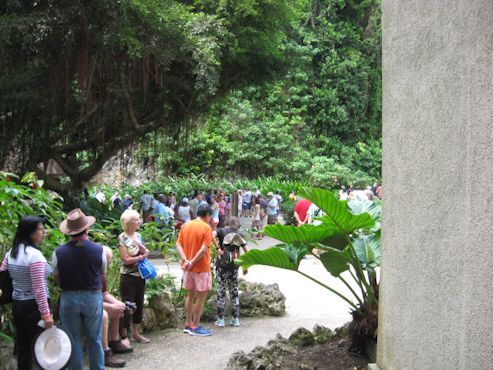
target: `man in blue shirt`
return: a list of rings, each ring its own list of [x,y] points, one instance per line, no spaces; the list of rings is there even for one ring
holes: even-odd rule
[[[70,241],[58,247],[53,254],[53,271],[55,278],[62,290],[60,297],[60,316],[62,324],[71,339],[72,345],[72,354],[69,367],[72,370],[83,370],[82,333],[85,333],[89,356],[90,370],[104,370],[104,354],[102,344],[102,319],[103,315],[102,276],[106,269],[106,256],[102,246],[89,240],[88,233],[89,227],[94,224],[95,218],[91,216],[86,216],[79,208],[67,213],[67,217],[60,225],[60,230],[66,235],[70,236]]]
[[[159,200],[158,204],[155,211],[155,220],[156,224],[160,227],[162,227],[165,225],[170,225],[171,221],[171,219],[175,217],[174,216],[173,212],[170,207],[170,200],[165,197],[164,195],[160,194],[158,198]]]
[[[143,223],[146,223],[151,210],[152,204],[154,197],[151,195],[145,190],[143,195],[141,196],[140,201],[141,201],[140,208],[142,209],[143,213]]]

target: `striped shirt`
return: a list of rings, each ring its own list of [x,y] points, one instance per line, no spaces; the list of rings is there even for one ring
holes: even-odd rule
[[[48,302],[48,289],[46,280],[48,275],[51,273],[51,269],[41,251],[31,246],[24,247],[24,245],[20,243],[17,258],[12,258],[9,251],[4,258],[1,266],[0,271],[8,270],[11,278],[12,278],[13,290],[12,298],[15,300],[28,300],[35,299],[39,310],[42,316],[50,313]]]

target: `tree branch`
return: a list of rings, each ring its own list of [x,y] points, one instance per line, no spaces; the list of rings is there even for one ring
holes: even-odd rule
[[[60,194],[66,194],[68,191],[68,185],[62,183],[54,177],[47,174],[41,169],[38,167],[35,171],[37,177],[42,180],[44,181],[46,188],[47,188]]]

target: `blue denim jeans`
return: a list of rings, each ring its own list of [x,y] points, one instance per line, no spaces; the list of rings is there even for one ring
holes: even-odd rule
[[[101,291],[65,291],[61,293],[60,310],[60,318],[63,326],[71,339],[72,345],[72,354],[69,366],[69,370],[83,370],[82,334],[86,335],[86,340],[89,356],[90,370],[104,370],[104,354],[102,346],[102,326],[103,304],[102,295]]]

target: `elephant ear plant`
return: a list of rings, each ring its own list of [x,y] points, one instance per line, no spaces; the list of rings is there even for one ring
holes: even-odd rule
[[[349,327],[353,348],[369,355],[368,348],[373,347],[376,339],[378,304],[378,286],[376,276],[376,269],[380,264],[380,205],[369,201],[339,201],[332,192],[316,188],[304,188],[300,195],[311,201],[321,209],[323,215],[317,218],[319,225],[286,226],[277,224],[265,228],[265,233],[281,242],[280,244],[265,250],[253,249],[236,260],[240,266],[247,268],[253,265],[266,265],[295,271],[317,283],[343,299],[351,306],[353,319]],[[344,294],[312,277],[299,269],[302,258],[307,254],[311,254],[320,261],[328,272],[339,279],[348,287],[350,294]],[[347,279],[352,279],[357,284],[350,284]]]

